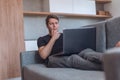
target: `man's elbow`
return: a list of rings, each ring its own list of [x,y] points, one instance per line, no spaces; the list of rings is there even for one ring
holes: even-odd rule
[[[47,59],[47,57],[43,55],[40,55],[42,59],[45,59],[43,60]]]
[[[46,58],[47,60],[47,56],[42,54],[43,53],[39,52],[40,57],[45,60]]]

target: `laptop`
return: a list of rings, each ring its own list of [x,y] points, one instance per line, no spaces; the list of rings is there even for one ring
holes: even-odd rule
[[[94,27],[81,27],[83,28],[75,29],[64,29],[63,32],[63,54],[68,54],[68,55],[72,54],[76,54],[87,48],[92,48],[90,49],[96,50],[96,28]]]

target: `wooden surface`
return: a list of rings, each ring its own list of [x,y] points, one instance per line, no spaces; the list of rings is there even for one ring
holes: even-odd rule
[[[110,0],[96,0],[97,3],[105,4],[106,3],[110,3],[112,1]]]
[[[55,13],[49,12],[34,12],[26,11],[25,10],[24,15],[29,15],[33,16],[31,15],[36,16],[45,16],[49,14],[55,14],[60,16],[69,17],[79,17],[92,18],[110,18],[112,16],[102,15],[95,15],[83,14],[79,14],[65,13],[57,13],[53,12]]]
[[[22,0],[0,0],[0,80],[5,80],[9,78],[16,77],[20,76],[20,62],[19,53],[22,51],[24,51],[24,41],[23,24],[22,4]]]

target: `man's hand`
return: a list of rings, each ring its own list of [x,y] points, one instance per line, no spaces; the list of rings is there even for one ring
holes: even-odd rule
[[[115,44],[116,47],[120,47],[120,40],[119,42],[117,42],[116,46]]]
[[[52,30],[52,31],[51,35],[53,40],[57,40],[60,36],[60,33],[56,30]]]

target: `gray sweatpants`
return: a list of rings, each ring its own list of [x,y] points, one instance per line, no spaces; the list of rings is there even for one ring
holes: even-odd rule
[[[96,52],[90,49],[86,49],[84,50],[78,54],[74,54],[70,56],[55,56],[53,55],[49,57],[48,66],[49,67],[54,67],[55,68],[57,67],[66,68],[64,67],[69,68],[73,68],[87,70],[102,70],[102,63],[100,63],[101,61],[102,54],[97,52],[98,53],[94,53]]]

